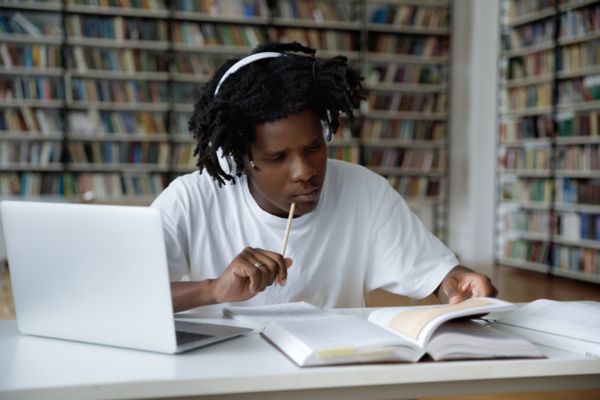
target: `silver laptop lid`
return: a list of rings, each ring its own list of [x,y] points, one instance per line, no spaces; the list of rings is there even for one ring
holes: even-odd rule
[[[160,216],[155,209],[140,207],[68,204],[3,201],[0,207],[11,274],[18,327],[22,333],[171,353],[176,351],[176,343],[167,264]]]

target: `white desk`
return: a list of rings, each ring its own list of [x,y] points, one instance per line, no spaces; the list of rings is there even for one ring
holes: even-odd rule
[[[600,388],[600,359],[586,359],[581,355],[544,348],[550,359],[538,360],[504,360],[403,364],[377,364],[314,368],[299,368],[255,333],[218,344],[179,355],[166,355],[21,335],[17,331],[15,321],[0,321],[0,399],[121,399],[166,397],[177,398],[191,396],[204,399],[341,399],[396,399],[448,395]]]

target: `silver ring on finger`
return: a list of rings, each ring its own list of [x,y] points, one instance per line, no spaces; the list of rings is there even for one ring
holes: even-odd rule
[[[260,269],[263,264],[264,266],[264,263],[260,261],[258,261],[253,264],[257,269]]]

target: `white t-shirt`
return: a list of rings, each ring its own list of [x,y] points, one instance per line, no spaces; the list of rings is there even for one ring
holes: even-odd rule
[[[285,302],[306,301],[321,307],[360,307],[365,305],[365,294],[378,288],[415,298],[422,298],[432,293],[446,275],[458,262],[452,252],[440,241],[430,233],[410,210],[399,194],[381,177],[361,166],[331,159],[327,163],[326,179],[317,208],[312,212],[294,219],[285,255],[293,260],[285,286],[273,285],[242,304],[259,305]],[[235,256],[248,246],[279,252],[288,219],[269,214],[259,207],[250,193],[245,175],[235,183],[219,187],[207,173],[194,172],[175,179],[158,197],[152,206],[161,211],[171,279],[176,282],[186,275],[193,281],[219,277]]]

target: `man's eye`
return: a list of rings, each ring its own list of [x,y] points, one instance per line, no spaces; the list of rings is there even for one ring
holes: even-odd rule
[[[319,149],[321,146],[321,142],[313,144],[309,146],[308,146],[307,150],[312,151]]]
[[[269,161],[274,161],[272,162],[280,161],[284,159],[284,155],[283,154],[279,154],[268,158]]]

